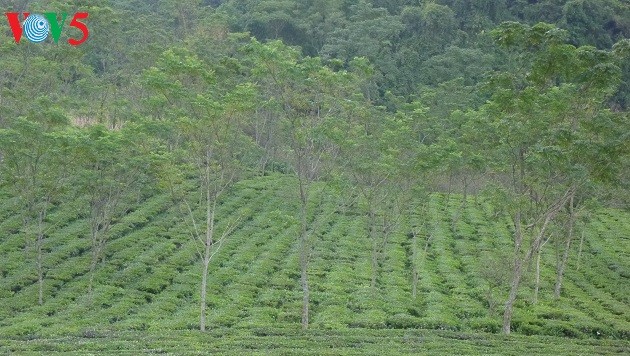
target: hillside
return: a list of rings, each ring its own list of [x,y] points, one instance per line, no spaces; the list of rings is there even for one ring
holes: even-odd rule
[[[630,354],[630,3],[626,0],[422,0],[193,0],[0,1],[5,16],[0,22],[0,213],[0,352],[160,353],[359,354],[423,353],[438,354]]]
[[[491,204],[469,197],[464,207],[460,197],[431,194],[427,228],[417,240],[419,275],[417,297],[412,299],[410,263],[413,256],[408,221],[402,223],[387,242],[376,289],[370,287],[370,247],[365,218],[360,206],[342,206],[339,196],[322,184],[311,199],[313,248],[309,270],[312,304],[311,331],[290,339],[297,344],[322,337],[324,329],[339,337],[339,347],[352,347],[352,330],[382,338],[423,333],[385,329],[430,329],[426,338],[439,343],[459,335],[469,338],[475,333],[499,333],[501,325],[501,305],[508,288],[497,272],[507,268],[496,256],[508,255],[512,247],[509,221],[493,218]],[[102,337],[109,335],[134,339],[127,332],[142,331],[143,338],[175,332],[203,343],[192,330],[198,329],[199,278],[201,268],[185,216],[166,194],[155,194],[145,199],[113,225],[102,263],[96,269],[93,296],[87,294],[91,254],[88,222],[69,205],[51,212],[48,219],[56,222],[47,235],[44,247],[45,284],[43,305],[38,306],[34,253],[26,248],[24,237],[19,233],[21,223],[10,198],[0,199],[0,344],[0,352],[26,347],[15,339],[40,339],[31,345],[55,343],[55,336]],[[298,249],[294,178],[275,174],[239,182],[220,202],[217,221],[244,217],[211,262],[208,283],[208,324],[212,333],[238,335],[262,336],[269,332],[279,338],[299,331],[300,323],[301,291],[299,281]],[[607,351],[628,351],[630,334],[630,213],[601,208],[584,228],[583,246],[578,259],[579,242],[573,245],[561,299],[552,300],[556,256],[552,247],[543,250],[539,302],[532,303],[533,278],[526,279],[514,314],[513,329],[517,334],[622,340],[590,342],[614,345]],[[499,280],[495,289],[489,289],[493,280]],[[63,344],[73,350],[71,339]]]

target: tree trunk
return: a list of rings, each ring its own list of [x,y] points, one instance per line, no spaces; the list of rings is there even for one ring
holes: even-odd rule
[[[205,203],[206,205],[206,231],[204,243],[203,266],[200,305],[200,331],[206,331],[206,310],[207,282],[209,265],[211,257],[211,251],[214,240],[213,241],[214,233],[214,221],[216,208],[217,196],[211,192],[210,169],[209,165],[206,165],[206,193],[205,191],[206,199]]]
[[[418,277],[417,254],[417,231],[414,230],[412,233],[412,259],[411,263],[412,267],[412,298],[415,299],[417,295],[417,288],[419,277]]]
[[[303,293],[302,308],[302,317],[301,321],[302,329],[308,329],[309,323],[309,307],[310,301],[308,275],[308,259],[306,256],[307,253],[303,247],[303,251],[301,253],[301,284]]]
[[[38,221],[38,230],[36,244],[36,263],[38,279],[38,304],[41,305],[43,304],[43,288],[44,278],[43,255],[44,231],[44,222],[46,215],[47,211],[46,207],[41,211],[39,212]]]
[[[537,250],[536,263],[536,274],[535,287],[533,301],[534,304],[537,304],[540,285],[540,263],[542,248],[548,243],[551,238],[551,234],[545,240],[545,241],[541,243]]]
[[[452,217],[451,219],[451,223],[450,230],[451,228],[451,232],[455,237],[458,233],[457,224],[460,218],[462,209],[464,207],[460,206],[458,208],[457,206],[455,213]]]
[[[43,237],[41,230],[37,239],[37,247],[36,245],[37,253],[36,261],[38,280],[38,304],[41,305],[43,304],[43,259],[42,253]]]
[[[300,278],[303,295],[302,306],[302,312],[301,325],[303,330],[308,329],[309,323],[309,307],[310,301],[308,277],[309,248],[307,231],[308,233],[307,224],[307,204],[308,200],[306,188],[302,180],[300,178],[300,193],[301,203],[300,218],[301,224],[300,241],[300,262],[301,276]]]
[[[108,195],[104,197],[93,196],[90,204],[91,216],[90,221],[91,227],[92,259],[89,271],[90,275],[88,288],[88,292],[91,296],[93,289],[94,274],[100,258],[104,260],[103,254],[106,242],[108,232],[112,222],[112,216],[114,207],[117,203],[117,198],[111,190]]]
[[[514,262],[514,266],[509,297],[505,304],[502,330],[505,334],[509,334],[511,330],[511,321],[513,313],[513,308],[518,292],[523,273],[523,266],[529,262],[533,256],[534,251],[539,251],[541,242],[549,222],[551,221],[553,214],[548,214],[537,236],[532,240],[532,244],[523,258],[519,258],[520,252],[520,242],[516,252]],[[518,228],[517,233],[519,236],[521,233],[520,228]],[[521,237],[516,239],[522,241],[522,234]]]
[[[378,244],[376,234],[376,218],[375,213],[372,208],[370,208],[369,215],[369,223],[368,221],[369,227],[368,226],[369,233],[369,237],[372,244],[371,265],[372,269],[371,284],[371,289],[376,287],[378,272]]]
[[[512,321],[514,303],[517,297],[518,290],[520,282],[522,275],[522,262],[517,256],[515,259],[515,263],[514,267],[513,274],[509,296],[505,304],[503,319],[503,323],[502,330],[504,334],[510,334],[511,330],[511,319]]]
[[[514,256],[514,262],[511,286],[509,296],[505,304],[504,310],[502,330],[506,334],[510,334],[511,330],[511,321],[513,313],[513,306],[516,299],[522,273],[522,262],[519,255],[521,250],[521,246],[523,238],[521,227],[521,213],[517,212],[514,218],[515,235],[514,236],[515,245]]]
[[[511,322],[513,311],[514,303],[517,297],[518,290],[523,272],[522,267],[529,262],[535,252],[541,248],[546,231],[549,224],[553,219],[557,213],[567,202],[574,189],[570,188],[562,198],[557,201],[554,205],[550,207],[544,215],[544,219],[537,233],[534,232],[535,226],[531,227],[533,236],[532,241],[524,257],[520,258],[521,254],[523,239],[523,234],[521,226],[521,211],[517,212],[514,217],[515,235],[514,267],[512,277],[510,293],[505,305],[502,330],[504,334],[509,334],[511,330]]]
[[[558,267],[554,289],[554,298],[556,299],[560,298],[563,276],[568,260],[571,245],[574,233],[574,228],[576,217],[573,204],[574,202],[574,193],[569,199],[569,225],[568,234],[565,245],[562,257]]]
[[[540,248],[537,252],[536,261],[536,268],[535,287],[533,299],[533,304],[537,304],[539,291],[540,283],[540,267],[541,251]]]
[[[206,252],[204,258],[203,265],[202,280],[201,287],[200,310],[200,330],[205,332],[206,328],[206,309],[207,287],[207,280],[209,264],[209,260],[205,259],[206,256],[210,256],[208,252]],[[207,247],[205,251],[210,251]]]
[[[449,206],[452,189],[453,174],[452,170],[449,170],[449,174],[447,191],[446,202],[445,202],[447,207]]]
[[[99,251],[98,243],[96,239],[98,239],[98,232],[93,230],[92,233],[92,256],[89,273],[88,294],[92,297],[93,285],[94,275],[96,267],[98,261]]]
[[[469,183],[469,179],[467,175],[465,174],[462,180],[463,180],[463,190],[462,207],[465,207],[467,203],[468,193]]]

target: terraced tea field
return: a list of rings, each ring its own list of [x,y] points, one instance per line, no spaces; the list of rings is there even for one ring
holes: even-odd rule
[[[377,354],[387,351],[448,353],[457,350],[466,353],[609,353],[630,352],[630,213],[610,209],[598,211],[584,230],[584,241],[578,267],[578,243],[574,243],[561,300],[553,301],[556,253],[552,245],[545,249],[541,260],[541,286],[538,304],[532,303],[533,279],[525,279],[512,324],[516,335],[508,337],[499,335],[502,304],[506,294],[505,286],[489,289],[488,271],[494,265],[504,269],[496,256],[507,255],[512,250],[509,221],[496,219],[488,202],[469,200],[463,208],[458,196],[431,195],[428,216],[412,216],[388,239],[376,288],[371,287],[370,245],[364,215],[356,208],[340,208],[340,198],[323,188],[312,199],[313,248],[309,270],[311,287],[311,331],[300,332],[301,294],[299,279],[295,185],[292,178],[275,175],[240,182],[225,198],[220,207],[218,221],[245,216],[210,264],[208,291],[209,333],[198,333],[200,265],[186,218],[166,195],[154,195],[144,201],[113,226],[104,259],[96,271],[93,295],[87,295],[91,254],[88,223],[71,207],[56,209],[48,218],[56,224],[46,240],[44,304],[37,306],[37,281],[33,251],[26,249],[24,236],[20,234],[21,220],[7,197],[0,202],[0,352],[20,351],[149,352],[288,352],[322,354],[365,352]],[[417,240],[419,279],[416,299],[412,298],[412,241],[409,231],[415,220],[427,218],[428,223]]]

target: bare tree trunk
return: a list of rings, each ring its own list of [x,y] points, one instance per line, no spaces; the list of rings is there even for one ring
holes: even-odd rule
[[[412,298],[415,299],[417,295],[417,287],[419,278],[418,274],[417,257],[417,231],[414,230],[412,233]]]
[[[308,252],[306,246],[306,242],[302,241],[302,249],[300,258],[301,268],[301,284],[303,293],[302,308],[302,317],[301,321],[302,329],[308,329],[309,323],[309,315],[310,295],[308,277]],[[305,237],[301,238],[305,240]]]
[[[107,235],[111,226],[116,207],[119,202],[121,191],[110,188],[106,195],[100,197],[96,189],[92,193],[92,197],[90,203],[90,219],[91,231],[92,253],[92,259],[89,273],[90,275],[88,289],[88,294],[92,296],[94,275],[99,259],[104,259],[103,254],[107,240]]]
[[[209,265],[211,257],[211,249],[214,242],[213,240],[214,230],[214,219],[216,207],[216,199],[212,199],[209,185],[210,181],[207,181],[206,198],[206,234],[204,244],[203,264],[200,307],[200,331],[206,331],[206,310],[207,306],[206,302],[207,292],[207,282]]]
[[[429,245],[431,240],[433,236],[433,232],[431,232],[427,237],[425,241],[422,258],[422,266],[426,260]],[[414,278],[413,293],[413,297],[415,298],[417,291],[417,286],[419,278],[419,274],[418,267],[417,263],[414,262]],[[414,255],[418,254],[417,253],[417,250],[415,246],[415,241],[414,244]],[[414,234],[414,240],[416,240],[417,236],[418,235]],[[415,257],[413,261],[416,261]]]
[[[218,199],[225,186],[224,186],[215,191],[209,188],[205,192],[206,197],[205,201],[206,213],[206,227],[205,232],[202,232],[195,220],[193,211],[189,204],[184,200],[195,232],[191,233],[194,241],[203,245],[203,249],[197,248],[197,252],[202,261],[202,269],[200,293],[200,302],[199,306],[200,312],[200,318],[199,323],[201,332],[207,330],[207,284],[209,272],[209,265],[216,253],[218,253],[224,241],[234,230],[238,223],[239,217],[234,223],[227,223],[223,232],[215,240],[215,234],[216,230],[215,219]],[[210,186],[210,179],[205,182]]]
[[[556,299],[560,298],[561,290],[562,286],[563,276],[568,260],[571,245],[574,233],[574,228],[576,217],[574,206],[574,195],[573,193],[569,199],[569,225],[568,234],[565,245],[562,257],[558,267],[554,289],[554,298]]]
[[[37,276],[38,294],[38,305],[43,305],[43,299],[44,271],[43,258],[44,252],[43,248],[45,237],[45,231],[44,227],[47,214],[50,197],[46,197],[41,208],[37,212],[37,217],[35,221],[37,225],[34,244],[35,254],[35,264]],[[23,225],[25,229],[33,222],[32,217],[33,216],[23,217]],[[26,241],[24,250],[25,254],[25,259],[28,255],[28,248],[29,244],[28,241],[30,234],[25,232],[25,241]],[[26,209],[30,212],[35,213],[31,210],[34,205],[29,204]]]
[[[511,319],[512,321],[514,303],[517,297],[518,290],[520,282],[522,275],[522,261],[517,257],[515,259],[515,263],[513,271],[513,274],[509,296],[505,304],[503,319],[503,323],[502,330],[504,334],[510,334],[511,330]]]
[[[89,274],[88,293],[91,297],[93,291],[93,287],[94,275],[98,262],[99,257],[101,253],[101,251],[100,242],[98,241],[93,240],[92,247],[92,258],[90,266]],[[95,238],[99,238],[97,237],[93,237],[93,239]]]
[[[207,290],[207,282],[209,263],[209,259],[206,258],[206,256],[209,256],[209,248],[206,248],[203,263],[202,280],[201,287],[200,310],[200,330],[205,332],[206,328],[206,312],[207,304],[206,306]]]
[[[449,170],[449,175],[447,191],[446,204],[447,208],[450,201],[450,200],[452,189],[453,174],[452,170]]]
[[[533,304],[537,304],[539,291],[540,283],[540,265],[541,251],[540,248],[537,252],[536,261],[536,268],[535,287],[533,299]]]
[[[43,304],[43,284],[44,280],[43,257],[43,248],[44,236],[43,225],[46,213],[44,210],[39,213],[38,224],[38,234],[36,244],[36,263],[38,279],[38,304],[41,305]]]
[[[208,281],[208,268],[210,265],[210,245],[206,245],[204,252],[203,265],[203,269],[201,277],[201,300],[199,304],[200,313],[199,314],[199,330],[206,331],[206,307],[207,309],[206,301]]]
[[[534,289],[534,304],[538,304],[538,292],[540,289],[540,251],[539,249],[536,255],[536,286]]]
[[[429,232],[427,217],[423,224],[416,228],[412,230],[412,296],[415,299],[417,295],[417,288],[419,281],[419,270],[421,265],[423,265],[426,258],[429,243],[432,237],[432,231],[430,234]],[[418,243],[418,236],[422,230],[427,234],[424,245],[423,252],[422,251],[421,261],[418,261],[419,256]],[[422,212],[424,216],[427,214],[425,209],[423,208]]]
[[[503,322],[502,329],[503,333],[508,334],[511,332],[511,321],[513,313],[513,306],[516,299],[519,285],[522,273],[522,262],[519,255],[523,238],[521,227],[521,213],[517,212],[514,219],[515,235],[515,241],[514,262],[510,292],[504,308]]]
[[[377,278],[378,274],[378,245],[376,233],[376,218],[375,213],[372,208],[370,208],[369,215],[368,227],[369,231],[369,237],[371,241],[372,245],[371,265],[372,269],[371,283],[371,287],[374,288],[376,287]]]
[[[308,275],[309,251],[307,220],[307,209],[308,195],[304,182],[300,178],[300,192],[301,204],[300,219],[301,223],[300,240],[300,262],[301,276],[300,278],[303,295],[302,306],[302,311],[301,324],[303,330],[308,329],[309,323],[309,309],[310,301]]]
[[[548,213],[543,224],[542,225],[539,232],[532,242],[532,244],[523,258],[520,257],[520,247],[517,249],[514,260],[514,265],[510,290],[508,298],[505,304],[502,332],[506,334],[509,334],[511,330],[511,321],[513,313],[513,308],[518,292],[523,273],[523,266],[529,262],[533,256],[534,253],[540,249],[542,239],[545,233],[547,227],[553,216],[553,213]],[[523,242],[520,228],[517,228],[517,235],[521,235],[521,238],[517,237],[517,241]]]
[[[548,238],[543,242],[542,242],[540,246],[537,250],[536,263],[536,274],[535,287],[533,299],[533,304],[537,304],[540,285],[540,263],[542,248],[548,243],[551,238],[551,233]]]
[[[211,187],[211,183],[210,160],[211,154],[207,151],[207,159],[205,169],[205,186],[206,226],[205,237],[202,242],[204,246],[203,259],[203,264],[200,306],[200,331],[206,331],[206,310],[207,306],[206,302],[207,294],[207,282],[209,265],[212,255],[212,247],[214,243],[214,224],[217,199],[217,194],[213,193]],[[192,209],[190,212],[192,219]]]
[[[95,271],[99,261],[101,258],[105,245],[105,235],[109,229],[109,224],[105,224],[107,225],[101,230],[98,229],[98,227],[93,226],[92,231],[92,257],[89,274],[90,275],[88,287],[88,292],[91,297],[93,290],[93,284]]]
[[[463,179],[463,190],[462,207],[465,207],[467,203],[468,192],[469,184],[470,184],[468,176],[465,173]]]
[[[456,208],[456,211],[454,216],[452,216],[450,230],[451,228],[451,231],[454,236],[458,234],[457,224],[459,221],[461,214],[461,213],[463,206],[460,206]]]
[[[549,224],[574,192],[574,187],[571,187],[560,199],[547,210],[541,218],[545,217],[537,232],[534,231],[535,225],[530,226],[533,235],[531,244],[528,248],[527,252],[524,257],[520,257],[522,249],[523,237],[521,226],[521,212],[517,212],[514,218],[515,234],[514,266],[510,291],[509,296],[505,304],[502,330],[504,334],[509,334],[511,330],[511,322],[513,311],[514,303],[517,297],[518,290],[523,272],[522,266],[528,263],[535,252],[541,248],[546,231]]]

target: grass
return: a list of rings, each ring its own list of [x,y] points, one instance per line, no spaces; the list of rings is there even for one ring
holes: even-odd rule
[[[501,354],[544,353],[587,354],[628,353],[630,345],[630,282],[630,213],[606,208],[596,213],[584,228],[585,238],[578,270],[577,255],[579,241],[573,244],[562,296],[558,301],[552,299],[556,255],[552,246],[543,251],[540,302],[532,305],[533,279],[525,279],[513,321],[515,335],[507,337],[497,334],[500,329],[500,305],[507,293],[505,282],[489,292],[492,283],[484,269],[512,251],[509,224],[492,216],[492,207],[481,199],[461,205],[461,197],[431,194],[427,215],[414,214],[391,235],[381,257],[377,287],[371,289],[371,245],[361,211],[339,209],[339,196],[321,188],[311,200],[312,252],[309,272],[311,287],[311,331],[299,331],[301,296],[299,281],[295,184],[291,178],[273,174],[241,182],[226,196],[219,209],[218,223],[245,216],[209,267],[208,298],[210,333],[197,333],[200,265],[186,216],[161,193],[147,198],[113,226],[104,261],[96,269],[94,295],[87,295],[90,248],[87,221],[70,208],[60,207],[50,215],[56,225],[46,240],[44,305],[38,306],[34,257],[20,231],[20,220],[14,205],[4,200],[0,204],[0,353],[33,351],[94,352],[218,352],[323,354],[384,353],[464,353]],[[417,240],[417,257],[413,260],[410,233],[411,223],[426,222]],[[412,263],[419,271],[418,296],[411,298]],[[425,256],[424,247],[427,237],[431,236]],[[489,296],[499,305],[492,309]]]
[[[75,334],[28,339],[3,339],[0,345],[0,353],[41,352],[117,354],[167,353],[186,354],[241,354],[264,355],[271,354],[320,355],[355,355],[359,354],[374,355],[433,354],[450,354],[519,355],[525,354],[538,355],[578,354],[592,355],[623,354],[630,351],[628,343],[617,340],[577,340],[557,337],[512,335],[508,337],[492,334],[426,330],[382,330],[360,329],[338,330],[310,330],[304,331],[292,329],[261,328],[233,329],[216,329],[203,333],[196,331],[169,331],[157,333],[135,332],[86,331],[80,334]]]

